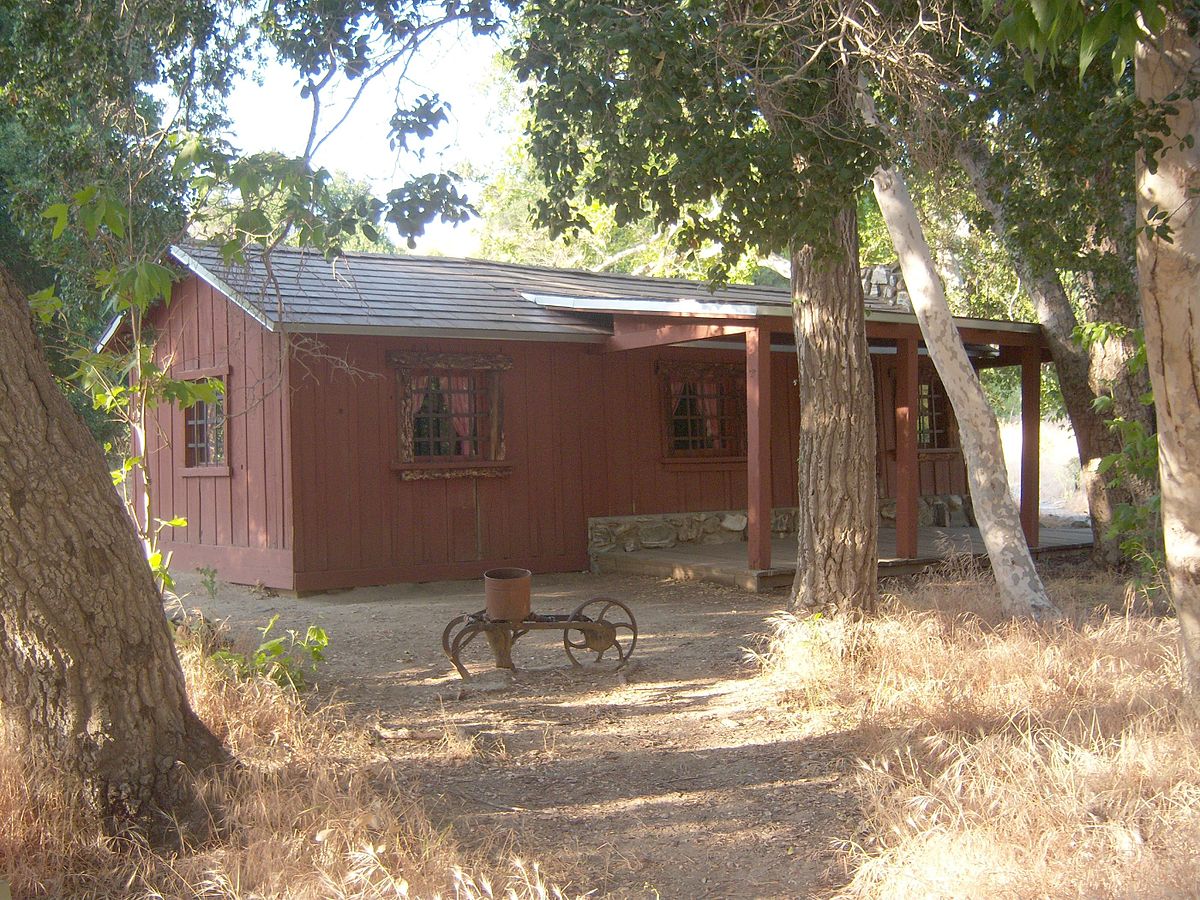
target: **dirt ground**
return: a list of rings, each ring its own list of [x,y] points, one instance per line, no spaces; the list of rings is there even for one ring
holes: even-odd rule
[[[441,652],[441,631],[451,617],[483,607],[481,582],[453,582],[365,589],[298,599],[222,584],[212,598],[194,575],[179,578],[185,604],[212,619],[226,619],[234,635],[252,644],[256,628],[278,613],[281,628],[325,627],[331,638],[328,662],[317,677],[322,695],[333,693],[372,721],[388,754],[409,772],[433,814],[467,842],[489,839],[492,850],[538,861],[549,875],[576,890],[606,897],[726,898],[823,896],[844,877],[834,851],[838,842],[852,839],[859,817],[848,776],[856,760],[846,735],[814,733],[778,712],[755,683],[746,652],[767,629],[766,619],[784,603],[783,594],[754,596],[723,587],[643,578],[579,574],[534,577],[534,611],[567,613],[588,598],[606,594],[630,603],[640,632],[630,666],[622,672],[572,669],[561,648],[561,632],[531,633],[515,645],[516,676],[494,672],[483,647],[471,646],[472,681],[462,682]]]

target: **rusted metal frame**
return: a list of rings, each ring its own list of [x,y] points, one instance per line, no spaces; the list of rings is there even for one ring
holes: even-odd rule
[[[918,391],[919,379],[917,339],[910,337],[898,340],[896,363],[897,382],[895,411],[896,423],[896,545],[898,558],[912,559],[918,557],[918,501],[920,486],[918,459]]]
[[[1023,529],[1029,546],[1034,548],[1038,547],[1040,502],[1039,486],[1040,472],[1040,435],[1041,355],[1037,348],[1028,348],[1021,362],[1021,411],[1022,433],[1020,515]]]
[[[746,382],[748,489],[748,524],[747,528],[748,564],[751,570],[763,571],[771,567],[772,472],[770,446],[772,397],[770,348],[771,334],[769,325],[759,325],[746,333]]]
[[[599,347],[602,353],[617,352],[703,340],[711,338],[743,334],[754,327],[753,321],[737,320],[711,320],[686,322],[652,319],[642,316],[615,316],[613,323],[614,335]]]
[[[574,651],[595,652],[597,663],[608,650],[615,648],[619,656],[614,671],[623,667],[631,656],[637,641],[637,624],[632,611],[624,602],[608,597],[597,597],[586,601],[569,614],[531,615],[519,622],[489,619],[486,610],[458,616],[449,622],[442,635],[442,649],[462,678],[467,679],[471,676],[461,658],[462,651],[482,633],[489,644],[497,668],[513,669],[512,649],[518,639],[531,631],[562,630],[564,650],[574,667],[581,665]],[[628,647],[622,646],[618,631],[627,635]],[[614,609],[618,610],[616,619],[608,619],[608,613]],[[578,632],[580,637],[573,640],[571,632]]]

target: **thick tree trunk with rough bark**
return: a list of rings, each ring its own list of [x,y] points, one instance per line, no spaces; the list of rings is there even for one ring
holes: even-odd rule
[[[1170,215],[1171,242],[1139,231],[1137,254],[1148,360],[1158,416],[1159,460],[1166,561],[1172,596],[1181,628],[1185,682],[1193,695],[1200,694],[1200,225],[1196,213],[1200,183],[1200,102],[1187,94],[1188,80],[1200,77],[1200,48],[1181,11],[1171,9],[1163,34],[1138,44],[1135,63],[1137,95],[1146,103],[1162,102],[1175,93],[1163,152],[1153,173],[1143,157],[1138,159],[1137,182],[1139,224],[1146,224],[1155,209]]]
[[[173,843],[179,836],[173,817],[193,838],[207,830],[207,814],[200,808],[192,779],[194,772],[228,760],[224,749],[191,709],[160,597],[133,527],[117,497],[100,450],[54,382],[32,330],[29,305],[7,273],[0,271],[0,709],[34,764],[56,770],[75,783],[110,834],[136,828],[157,843]]]
[[[938,372],[958,420],[973,507],[1000,591],[1001,607],[1007,615],[1046,621],[1062,617],[1058,609],[1049,601],[1022,531],[1017,508],[1010,494],[997,421],[957,332],[915,208],[900,175],[893,170],[879,169],[873,176],[874,193],[898,256],[904,280],[930,356]]]
[[[859,273],[857,223],[854,207],[846,207],[833,222],[833,234],[841,252],[817,257],[810,247],[792,253],[793,320],[799,367],[800,404],[798,557],[791,602],[793,610],[849,612],[874,609],[877,597],[877,487],[875,458],[876,446],[873,378],[866,337],[864,303]]]
[[[1010,242],[1007,209],[998,198],[1003,195],[1003,186],[989,183],[982,149],[960,147],[957,158],[970,179],[977,198],[992,217],[993,230],[1008,251],[1021,282],[1029,294],[1048,343],[1080,459],[1082,482],[1088,499],[1096,559],[1112,567],[1123,562],[1119,536],[1108,537],[1114,511],[1119,504],[1145,504],[1154,490],[1152,485],[1112,485],[1098,470],[1101,459],[1121,450],[1121,438],[1108,426],[1108,419],[1094,407],[1096,398],[1108,395],[1113,398],[1113,415],[1142,422],[1153,431],[1153,412],[1139,401],[1150,388],[1147,374],[1130,372],[1128,364],[1136,349],[1133,336],[1097,341],[1087,350],[1073,337],[1078,321],[1056,270],[1035,265],[1020,247]],[[1115,297],[1095,312],[1101,319],[1135,330],[1142,326],[1137,302]]]

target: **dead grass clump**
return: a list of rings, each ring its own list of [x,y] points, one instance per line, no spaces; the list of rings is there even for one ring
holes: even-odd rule
[[[847,853],[855,874],[844,895],[853,897],[1044,896],[1119,896],[1164,897],[1194,896],[1200,877],[1200,738],[1194,722],[1161,710],[1134,717],[1119,734],[1071,738],[1051,728],[972,735],[937,734],[864,764],[858,782],[869,826],[865,839]]]
[[[1095,611],[1096,586],[1073,582],[1050,586],[1056,599],[1076,585],[1079,601],[1072,604],[1076,627],[1051,628],[994,620],[988,612],[991,586],[981,578],[923,582],[887,602],[878,616],[859,622],[781,616],[763,662],[765,677],[786,705],[836,718],[843,727],[858,729],[872,758],[863,764],[858,780],[866,821],[856,843],[846,849],[852,876],[847,897],[1194,895],[1200,874],[1200,725],[1181,707],[1175,622]],[[1107,591],[1120,604],[1120,585]]]
[[[209,661],[200,643],[183,639],[179,650],[197,711],[242,762],[242,769],[213,778],[205,787],[215,809],[223,809],[227,828],[221,841],[175,857],[161,856],[135,844],[105,840],[69,799],[51,774],[31,771],[16,753],[0,753],[0,869],[19,897],[372,898],[376,897],[543,898],[564,896],[533,868],[517,862],[498,872],[477,853],[464,853],[447,830],[435,827],[416,796],[363,727],[347,719],[344,708],[332,704],[311,709],[294,693],[264,679],[234,680]]]

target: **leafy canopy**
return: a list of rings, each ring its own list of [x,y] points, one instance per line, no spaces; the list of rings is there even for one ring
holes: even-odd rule
[[[882,135],[861,123],[833,70],[838,66],[832,50],[819,52],[817,62],[802,68],[790,24],[749,28],[728,23],[723,5],[700,2],[645,4],[613,0],[535,0],[521,8],[519,46],[511,53],[517,75],[530,83],[531,124],[530,151],[548,194],[538,204],[538,219],[556,235],[588,227],[580,204],[597,203],[613,207],[618,226],[649,216],[664,226],[679,222],[677,242],[694,256],[708,242],[724,251],[708,268],[715,278],[748,253],[767,255],[797,244],[832,250],[830,226],[837,212],[847,207],[881,157]]]

